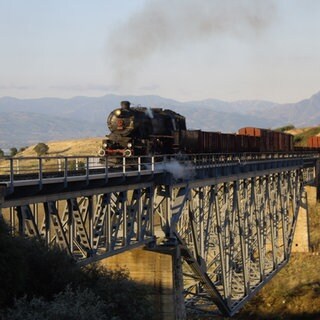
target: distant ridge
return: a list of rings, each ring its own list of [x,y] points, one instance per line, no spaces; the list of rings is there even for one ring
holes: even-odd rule
[[[102,136],[107,133],[106,118],[110,111],[119,106],[120,100],[128,100],[135,104],[151,107],[160,107],[170,109],[180,113],[186,117],[188,129],[200,129],[209,131],[236,132],[240,127],[251,126],[269,128],[274,128],[290,124],[300,127],[320,124],[320,91],[308,99],[296,103],[286,104],[279,104],[269,101],[249,100],[229,102],[213,99],[208,99],[200,101],[181,102],[154,95],[140,96],[123,96],[111,94],[100,97],[75,97],[70,99],[50,98],[28,99],[20,99],[9,97],[0,98],[0,148],[20,147],[33,144],[42,141]]]

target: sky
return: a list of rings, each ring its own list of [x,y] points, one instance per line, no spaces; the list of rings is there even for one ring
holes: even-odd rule
[[[49,97],[70,98],[76,96],[102,96],[108,94],[133,95],[157,95],[181,101],[202,100],[212,98],[228,101],[245,100],[268,100],[280,103],[296,102],[309,97],[320,90],[320,1],[309,0],[92,0],[0,0],[0,97],[33,98]]]

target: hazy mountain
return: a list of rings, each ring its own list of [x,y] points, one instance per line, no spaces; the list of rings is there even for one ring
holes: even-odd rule
[[[101,136],[105,135],[104,127],[94,126],[89,122],[68,119],[56,116],[55,116],[24,112],[12,112],[6,113],[0,112],[0,146],[2,149],[6,148],[28,146],[41,142],[45,142],[51,140],[62,140],[70,138]]]
[[[281,119],[282,123],[291,123],[298,127],[303,127],[316,125],[320,125],[320,91],[308,99],[303,100],[297,103],[284,104],[272,107],[270,110],[262,110],[260,114],[265,117],[273,121],[277,121],[277,119]]]
[[[107,133],[106,124],[106,117],[112,110],[118,107],[121,100],[128,100],[137,105],[152,107],[159,107],[171,109],[185,116],[187,120],[187,126],[191,129],[200,129],[210,131],[235,132],[241,127],[250,126],[273,128],[289,124],[293,124],[297,126],[308,126],[320,124],[320,92],[307,99],[293,104],[279,104],[267,101],[239,101],[229,102],[213,99],[209,99],[201,101],[181,102],[152,95],[146,96],[128,96],[108,95],[101,97],[76,97],[69,99],[46,98],[36,99],[19,99],[8,97],[0,98],[0,148],[6,148],[14,146],[18,147],[32,144],[42,141],[88,137],[101,136]]]
[[[229,102],[213,99],[208,99],[201,101],[194,101],[185,103],[185,105],[203,107],[209,108],[214,111],[221,111],[229,113],[233,113],[248,114],[258,112],[262,110],[268,110],[273,107],[279,105],[273,102],[254,100],[248,100]]]

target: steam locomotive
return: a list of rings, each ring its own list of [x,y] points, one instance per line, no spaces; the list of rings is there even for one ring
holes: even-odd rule
[[[121,101],[121,107],[111,112],[107,119],[107,123],[110,133],[102,142],[102,147],[99,153],[101,157],[114,156],[123,156],[128,157],[135,156],[165,154],[184,153],[213,153],[270,152],[289,152],[294,151],[293,136],[286,133],[263,129],[248,127],[240,129],[237,134],[230,134],[218,132],[208,132],[200,130],[187,130],[185,117],[171,110],[164,110],[160,108],[131,107],[130,101]]]
[[[110,133],[102,142],[102,147],[99,153],[102,156],[122,156],[129,157],[133,155],[137,156],[153,154],[169,154],[178,151],[179,146],[175,138],[179,135],[181,131],[186,130],[186,124],[185,117],[171,110],[164,110],[160,108],[130,107],[130,101],[121,101],[121,107],[111,112],[107,119],[107,123]]]

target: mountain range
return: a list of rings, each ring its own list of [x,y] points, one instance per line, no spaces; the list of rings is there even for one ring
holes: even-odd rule
[[[295,103],[281,104],[268,101],[252,100],[247,100],[230,102],[213,99],[198,101],[181,102],[153,95],[145,96],[133,96],[107,95],[100,97],[76,97],[69,99],[48,98],[30,99],[20,99],[9,97],[0,98],[0,148],[21,147],[51,140],[59,140],[100,136],[107,135],[106,118],[111,111],[119,106],[120,101],[129,100],[135,105],[140,105],[148,107],[159,107],[173,110],[185,116],[187,120],[187,128],[192,129],[200,129],[210,131],[235,132],[240,128],[246,126],[269,128],[274,128],[291,124],[297,127],[313,126],[320,124],[320,91],[309,98]]]

